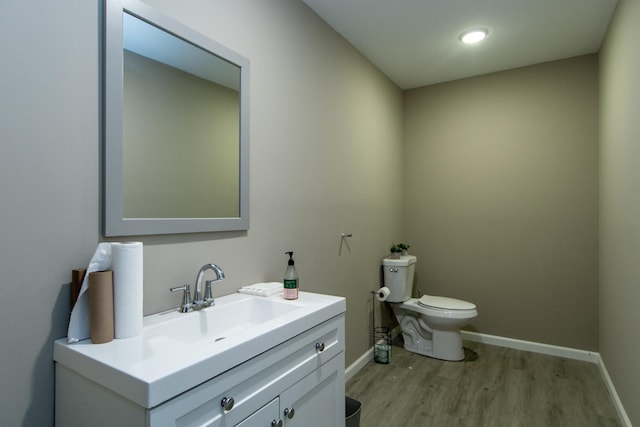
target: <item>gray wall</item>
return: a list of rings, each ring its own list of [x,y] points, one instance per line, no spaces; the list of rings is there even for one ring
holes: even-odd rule
[[[598,338],[597,291],[598,240],[597,236],[598,120],[597,56],[590,55],[416,89],[405,92],[405,152],[404,234],[418,257],[416,287],[429,294],[453,296],[477,303],[479,314],[470,328],[483,333],[596,351]]]
[[[0,423],[4,426],[47,426],[53,423],[53,389],[52,340],[65,335],[69,302],[69,270],[86,264],[98,240],[98,34],[98,16],[96,3],[78,0],[51,3],[46,1],[4,1],[0,7],[0,47],[3,57],[0,73],[0,220],[0,340]]]
[[[637,363],[640,352],[640,311],[637,306],[640,299],[640,264],[637,257],[640,252],[640,131],[639,113],[640,109],[640,50],[637,45],[640,35],[640,1],[622,1],[619,5],[602,49],[600,74],[601,78],[600,187],[600,352],[628,415],[633,425],[640,425],[640,406],[637,401],[640,394],[640,372]]]
[[[148,314],[178,305],[180,299],[168,292],[169,287],[193,281],[200,265],[213,261],[223,266],[228,279],[216,288],[216,295],[232,293],[243,284],[281,279],[286,265],[285,250],[294,250],[303,290],[347,296],[347,364],[352,362],[369,348],[369,291],[379,285],[379,263],[391,241],[400,239],[402,92],[300,2],[275,0],[238,2],[231,0],[212,1],[154,1],[148,2],[251,59],[251,228],[248,232],[144,237],[144,312]],[[0,423],[4,426],[45,426],[53,424],[53,385],[52,340],[66,335],[70,270],[86,265],[100,239],[99,144],[99,3],[82,0],[42,1],[11,0],[0,5],[0,50],[4,54],[0,71],[0,201],[0,330]],[[339,255],[340,232],[353,232],[349,247]]]

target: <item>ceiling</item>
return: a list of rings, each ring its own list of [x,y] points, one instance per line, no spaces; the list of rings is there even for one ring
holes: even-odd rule
[[[618,0],[302,0],[338,32],[402,89],[407,89],[591,53],[598,52]],[[478,27],[489,29],[489,36],[477,45],[464,45],[458,38],[463,31]]]

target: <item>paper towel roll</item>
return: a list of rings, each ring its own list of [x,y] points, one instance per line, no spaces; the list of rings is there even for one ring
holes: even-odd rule
[[[113,298],[113,290],[112,271],[90,272],[88,280],[88,289],[89,311],[91,340],[95,344],[107,343],[114,339],[114,321]]]
[[[378,289],[375,294],[377,300],[382,302],[386,301],[390,294],[390,290],[386,287],[381,287],[383,288]]]
[[[141,242],[130,242],[126,243],[113,243],[111,248],[113,277],[114,301],[114,326],[115,338],[130,338],[141,334],[143,325],[143,246]]]

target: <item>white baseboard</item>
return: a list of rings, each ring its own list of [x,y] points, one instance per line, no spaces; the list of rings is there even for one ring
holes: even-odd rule
[[[369,362],[373,360],[373,347],[371,347],[354,362],[345,369],[345,382],[347,382],[369,363]]]
[[[598,359],[597,363],[602,377],[606,385],[617,412],[619,418],[622,423],[625,427],[632,427],[631,422],[625,410],[609,375],[603,360],[600,354],[598,354]]]
[[[594,363],[598,365],[601,375],[610,395],[619,418],[625,427],[633,427],[624,408],[606,368],[600,354],[596,352],[521,340],[467,331],[461,331],[463,340],[478,342],[493,345],[549,355]],[[345,370],[345,381],[347,381],[357,374],[369,361],[373,360],[373,348],[370,348]],[[401,332],[397,326],[392,332],[392,337],[394,338]]]
[[[472,332],[463,330],[461,333],[463,340],[478,342],[493,345],[549,355],[590,362],[597,363],[600,354],[595,352],[533,342]]]

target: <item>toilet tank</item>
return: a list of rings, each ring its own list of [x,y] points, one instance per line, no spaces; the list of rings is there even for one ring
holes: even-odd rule
[[[407,255],[409,256],[402,256],[398,259],[384,258],[382,262],[384,274],[384,286],[390,290],[390,294],[386,301],[391,302],[403,302],[411,298],[414,278],[415,266],[417,259],[415,256]]]

